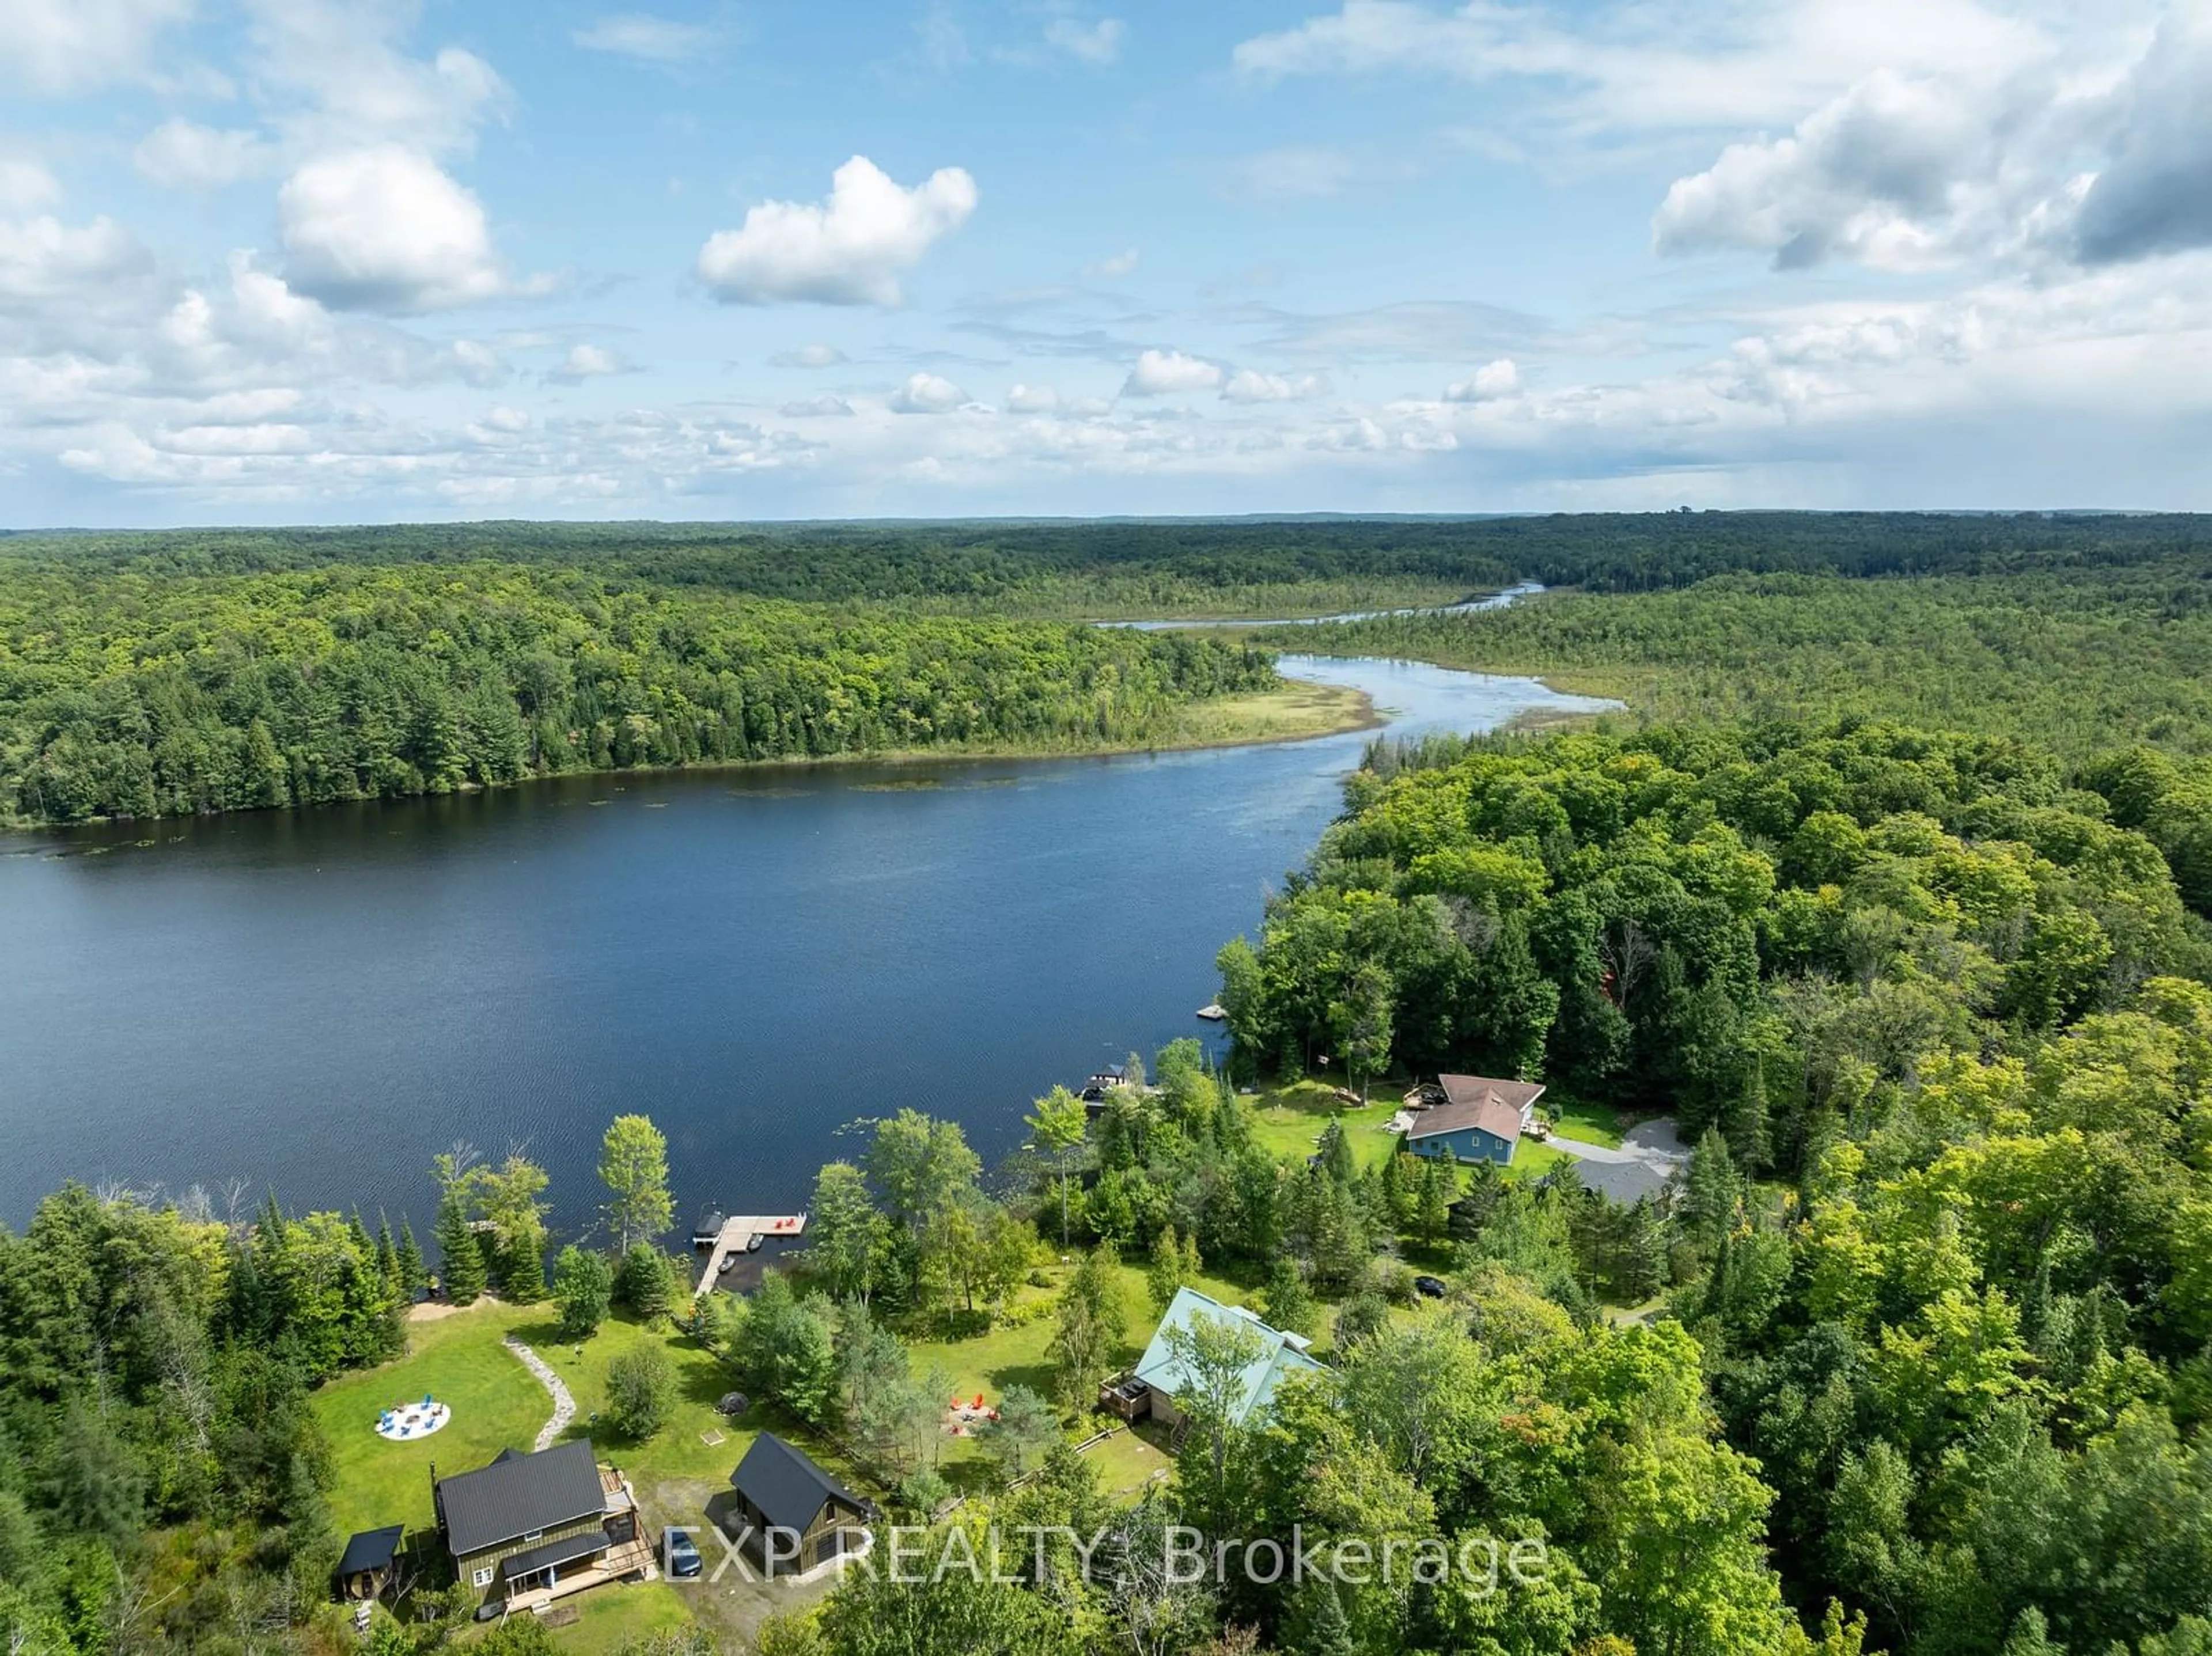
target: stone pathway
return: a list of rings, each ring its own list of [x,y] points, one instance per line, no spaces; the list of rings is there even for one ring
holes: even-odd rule
[[[551,1447],[575,1416],[576,1407],[573,1397],[557,1374],[526,1344],[511,1335],[504,1337],[504,1344],[544,1386],[554,1402],[553,1414],[538,1434],[533,1447],[538,1453]]]

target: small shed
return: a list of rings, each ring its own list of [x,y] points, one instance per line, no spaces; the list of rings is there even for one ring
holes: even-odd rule
[[[738,1513],[752,1531],[763,1560],[771,1567],[805,1570],[830,1561],[858,1544],[860,1526],[873,1510],[799,1448],[769,1432],[758,1435],[731,1477]]]
[[[344,1600],[367,1601],[380,1598],[391,1584],[396,1556],[404,1538],[404,1526],[397,1525],[353,1534],[348,1540],[336,1572],[338,1597]]]

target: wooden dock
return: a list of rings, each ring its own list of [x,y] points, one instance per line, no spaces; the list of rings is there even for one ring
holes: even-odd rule
[[[728,1259],[752,1250],[762,1239],[797,1237],[804,1234],[807,1216],[803,1213],[794,1216],[742,1216],[726,1218],[708,1252],[707,1261],[694,1296],[702,1295],[714,1288]]]

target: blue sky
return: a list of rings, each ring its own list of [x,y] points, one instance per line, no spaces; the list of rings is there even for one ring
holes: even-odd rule
[[[1156,5],[1108,0],[666,5],[653,12],[487,0],[0,0],[0,525],[272,522],[507,516],[668,518],[1728,507],[2212,507],[2212,5],[1931,0],[1643,0],[1623,5],[1352,0]]]

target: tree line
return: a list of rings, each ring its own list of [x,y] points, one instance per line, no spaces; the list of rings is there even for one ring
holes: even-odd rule
[[[1271,655],[1220,638],[844,610],[640,585],[573,569],[474,564],[331,568],[308,573],[182,579],[9,570],[0,573],[0,816],[24,822],[69,822],[99,816],[149,816],[435,793],[571,771],[859,755],[905,749],[1065,750],[1135,744],[1170,733],[1176,713],[1194,701],[1273,684]]]
[[[1089,521],[993,520],[882,524],[504,523],[81,532],[0,536],[0,566],[169,576],[267,573],[348,565],[519,563],[580,568],[657,585],[705,587],[804,602],[874,601],[1052,616],[1306,613],[1488,590],[1526,580],[1615,592],[1667,591],[1729,572],[1826,573],[1860,577],[2110,568],[2203,555],[2212,545],[2212,518],[2178,514],[1681,512],[1481,518],[1260,518]]]

